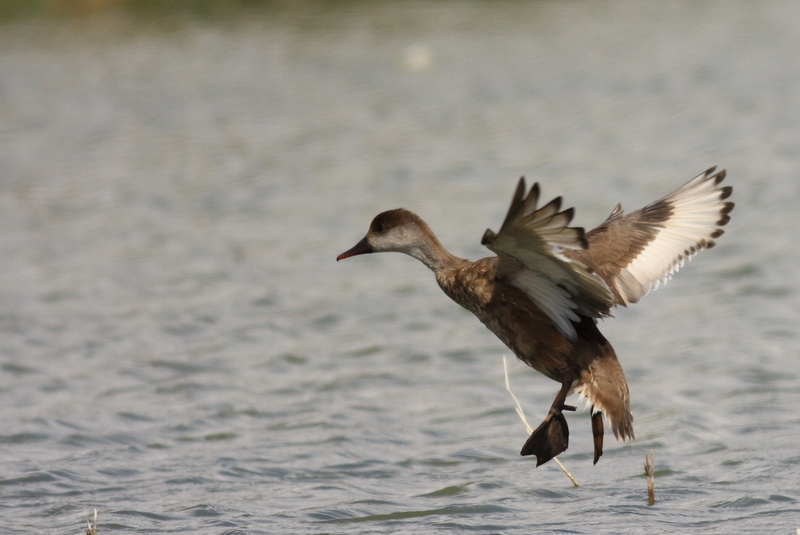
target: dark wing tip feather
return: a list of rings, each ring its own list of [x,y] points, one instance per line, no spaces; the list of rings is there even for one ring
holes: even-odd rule
[[[516,205],[522,201],[524,197],[526,187],[525,180],[524,176],[520,178],[520,179],[512,200],[512,207]]]
[[[538,183],[534,183],[527,195],[522,202],[521,217],[524,217],[534,212],[538,203],[539,195],[539,190]]]
[[[723,235],[725,231],[722,229],[716,229],[715,231],[711,233],[710,237],[713,239],[719,238],[719,237]]]
[[[726,171],[727,170],[723,169],[715,176],[715,185],[716,185],[723,181],[726,176]],[[715,168],[716,170],[716,166],[707,172],[709,175]]]
[[[524,176],[519,179],[519,181],[506,216],[501,227],[501,231],[510,223],[517,219],[524,208],[525,181]]]
[[[555,198],[542,207],[535,212],[540,213],[547,213],[552,214],[547,217],[551,217],[560,213],[559,211],[562,203],[562,197],[559,196]]]
[[[572,220],[574,216],[575,211],[574,207],[571,207],[561,212],[566,218],[566,224],[569,224]]]
[[[518,219],[523,224],[527,223],[533,220],[544,221],[551,221],[557,217],[562,217],[567,219],[563,222],[565,227],[573,217],[568,211],[559,212],[562,201],[562,197],[557,197],[538,209],[527,212],[523,212]]]
[[[525,200],[526,205],[532,203],[533,205],[534,210],[537,203],[538,203],[538,199],[540,194],[540,188],[538,182],[537,182],[532,185],[530,190]]]
[[[512,201],[514,203],[518,202],[523,199],[526,187],[525,178],[524,176],[521,176]]]
[[[735,203],[731,202],[725,203],[725,206],[722,208],[721,213],[724,214],[728,214],[734,209],[735,205]]]
[[[723,200],[728,198],[732,194],[733,188],[730,186],[725,186],[727,187],[720,188],[721,195],[720,196],[720,200]]]
[[[735,206],[735,204],[731,202],[727,202],[720,211],[720,218],[717,222],[717,226],[723,226],[727,224],[731,219],[729,214]]]

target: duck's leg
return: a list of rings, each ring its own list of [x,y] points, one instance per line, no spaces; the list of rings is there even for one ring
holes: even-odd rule
[[[602,412],[598,411],[593,413],[591,417],[594,446],[594,464],[596,464],[602,455],[604,431]]]
[[[521,456],[535,455],[537,459],[537,467],[553,458],[566,450],[568,446],[569,432],[566,420],[563,414],[563,410],[575,410],[575,407],[565,405],[565,401],[573,382],[572,374],[568,374],[564,378],[562,386],[553,403],[547,416],[537,429],[533,432],[521,450]]]

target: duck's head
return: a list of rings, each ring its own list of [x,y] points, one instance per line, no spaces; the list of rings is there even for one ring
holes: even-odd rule
[[[428,226],[416,214],[401,208],[383,212],[377,215],[373,220],[365,237],[353,247],[338,256],[336,261],[358,255],[381,252],[401,252],[414,257],[428,264],[427,260],[431,255],[431,251],[441,246]]]

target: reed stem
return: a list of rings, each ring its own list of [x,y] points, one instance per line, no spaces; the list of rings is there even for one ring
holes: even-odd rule
[[[652,506],[655,504],[654,481],[654,456],[652,452],[651,452],[646,455],[644,466],[645,472],[647,479],[648,501],[648,506]]]

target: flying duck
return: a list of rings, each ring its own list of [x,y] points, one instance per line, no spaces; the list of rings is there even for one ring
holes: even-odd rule
[[[561,210],[561,196],[539,208],[540,187],[536,183],[526,192],[524,176],[520,180],[504,222],[497,233],[487,229],[480,242],[497,255],[472,262],[448,253],[422,218],[402,208],[382,212],[374,218],[365,237],[352,248],[339,255],[336,261],[358,255],[381,252],[401,252],[416,258],[432,270],[441,289],[458,304],[475,314],[520,360],[562,385],[546,417],[524,444],[520,455],[536,455],[537,467],[568,449],[569,430],[562,411],[576,409],[564,403],[568,395],[576,393],[587,399],[591,410],[595,465],[602,454],[605,415],[617,440],[634,440],[633,421],[626,378],[612,346],[599,331],[596,319],[608,317],[613,306],[628,306],[662,284],[699,251],[713,247],[730,218],[735,203],[724,201],[732,194],[732,187],[718,187],[727,174],[712,167],[666,196],[641,209],[626,215],[618,204],[604,222],[589,232],[579,227],[569,227],[575,209]]]

